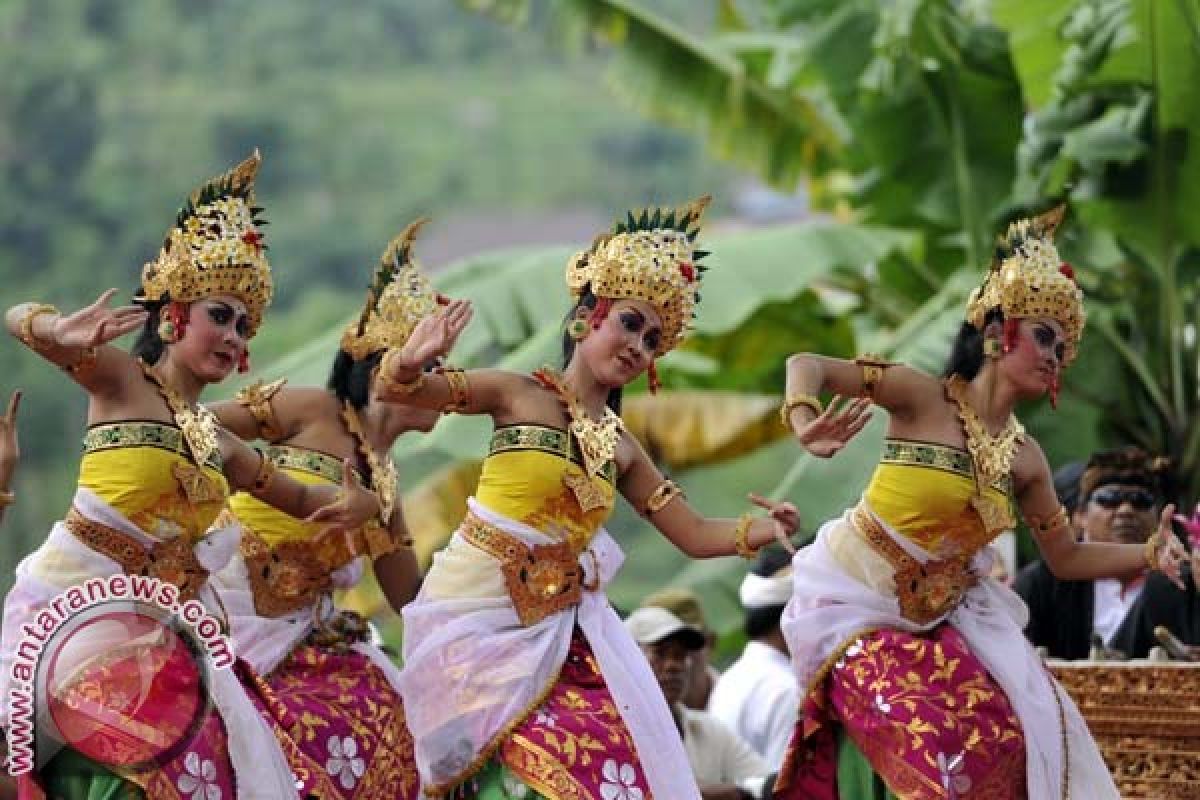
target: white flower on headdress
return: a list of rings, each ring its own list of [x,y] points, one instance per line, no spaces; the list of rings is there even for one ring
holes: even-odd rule
[[[945,753],[939,752],[936,758],[943,787],[947,792],[947,797],[952,800],[959,797],[959,793],[969,791],[972,785],[970,778],[962,772],[965,766],[965,752],[961,752],[948,758]]]
[[[181,794],[188,796],[190,800],[221,800],[222,794],[220,787],[216,783],[216,768],[213,761],[206,759],[202,760],[196,752],[188,752],[184,760],[185,773],[178,778],[177,787]]]
[[[644,800],[644,792],[636,785],[636,773],[632,765],[627,763],[619,766],[614,759],[607,759],[603,765],[602,770],[603,780],[601,784],[601,797],[605,800]]]
[[[342,787],[349,790],[353,788],[358,779],[362,777],[365,771],[365,761],[357,755],[357,744],[349,735],[340,739],[335,733],[327,741],[327,747],[330,757],[327,761],[325,767],[330,776],[338,779]]]

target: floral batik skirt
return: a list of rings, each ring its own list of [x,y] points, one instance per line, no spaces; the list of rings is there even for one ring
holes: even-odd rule
[[[878,780],[899,800],[964,800],[971,798],[1014,800],[1026,797],[1025,743],[1020,724],[1007,697],[952,626],[944,624],[924,634],[884,629],[863,635],[843,650],[823,681],[808,694],[776,788],[776,797],[833,800],[842,796],[882,797]],[[856,784],[839,788],[841,782]],[[864,757],[871,771],[863,768]]]
[[[633,742],[583,634],[576,627],[561,674],[543,702],[507,735],[479,772],[447,795],[447,799],[514,800],[652,800]]]

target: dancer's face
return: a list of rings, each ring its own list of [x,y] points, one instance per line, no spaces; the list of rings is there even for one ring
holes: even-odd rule
[[[661,319],[653,307],[643,301],[626,299],[615,301],[599,329],[591,330],[578,346],[577,351],[587,362],[598,382],[610,388],[623,387],[643,372],[652,361],[663,336]]]
[[[1038,397],[1046,393],[1059,378],[1066,351],[1066,340],[1062,326],[1057,320],[1047,317],[1033,317],[1019,320],[1017,340],[1013,350],[1000,359],[999,365],[1004,374],[1014,385],[1023,397]]]
[[[188,323],[181,339],[172,346],[173,355],[205,383],[217,383],[225,379],[237,366],[246,349],[249,337],[249,316],[244,302],[231,295],[215,295],[192,303],[188,310]]]

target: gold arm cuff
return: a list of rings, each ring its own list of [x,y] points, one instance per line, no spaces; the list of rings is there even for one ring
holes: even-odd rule
[[[368,555],[372,559],[376,559],[393,552],[401,546],[411,546],[411,542],[400,542],[393,538],[388,530],[383,527],[378,521],[372,521],[361,527],[362,541],[362,554]]]
[[[37,338],[33,331],[33,325],[35,318],[43,314],[57,314],[61,316],[61,312],[55,306],[47,304],[36,304],[31,307],[20,320],[18,338],[28,347],[38,353],[45,353],[51,346]]]
[[[6,508],[7,506],[12,505],[15,501],[15,493],[12,491],[0,491],[0,509]]]
[[[445,413],[463,412],[468,408],[470,397],[470,392],[468,380],[465,371],[460,368],[446,367],[441,370],[447,381],[448,388],[450,393],[450,400],[443,409]]]
[[[756,557],[758,550],[750,546],[748,540],[749,531],[753,521],[751,514],[746,513],[739,518],[734,531],[734,539],[735,549],[738,555],[745,559],[750,560]]]
[[[1039,539],[1044,539],[1069,527],[1069,518],[1065,508],[1060,504],[1056,511],[1045,517],[1034,515],[1026,516],[1026,522],[1034,536]]]
[[[1144,558],[1150,571],[1157,571],[1161,570],[1158,558],[1158,552],[1159,548],[1162,543],[1162,534],[1157,531],[1146,540],[1144,547]]]
[[[802,406],[811,409],[817,417],[824,413],[824,407],[817,396],[809,394],[789,395],[780,409],[780,418],[784,427],[790,429],[791,425],[790,418],[793,410]]]
[[[380,385],[380,392],[385,399],[390,399],[408,396],[420,390],[424,384],[425,376],[423,372],[419,373],[412,381],[401,383],[392,378],[391,361],[400,351],[393,349],[388,351],[381,360],[377,370],[377,379]]]
[[[675,497],[684,495],[683,491],[674,481],[666,479],[651,493],[644,503],[642,512],[645,517],[663,510]]]
[[[267,491],[273,482],[276,476],[278,471],[276,466],[264,451],[258,451],[260,456],[260,463],[256,474],[252,482],[252,492],[261,493]]]
[[[862,370],[862,376],[863,388],[860,396],[867,397],[873,400],[877,389],[884,376],[884,371],[895,364],[879,355],[868,353],[858,357],[854,361]]]
[[[271,399],[286,383],[286,378],[269,383],[260,380],[238,391],[235,397],[235,401],[246,408],[258,423],[260,437],[268,441],[278,441],[285,436],[271,405]]]

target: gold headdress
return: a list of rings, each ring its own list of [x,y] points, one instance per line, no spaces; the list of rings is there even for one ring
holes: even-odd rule
[[[631,211],[624,222],[618,224],[612,234],[599,237],[589,250],[578,253],[569,261],[566,271],[567,287],[578,298],[588,286],[596,297],[615,299],[637,299],[649,303],[661,317],[663,336],[656,355],[661,356],[681,342],[699,299],[698,288],[701,275],[705,268],[697,263],[707,252],[693,249],[701,216],[712,198],[706,195],[678,209],[643,210],[637,218]]]
[[[341,339],[341,348],[357,361],[375,352],[403,345],[421,320],[446,302],[444,296],[435,291],[427,277],[422,273],[412,256],[412,245],[418,231],[429,219],[423,218],[410,224],[402,233],[391,240],[382,255],[360,317],[346,328]]]
[[[996,251],[989,272],[982,285],[973,292],[968,302],[966,319],[979,330],[983,330],[987,314],[998,307],[1007,319],[1046,317],[1056,319],[1064,329],[1066,349],[1063,366],[1068,365],[1075,357],[1086,319],[1082,292],[1076,283],[1071,267],[1062,261],[1053,242],[1053,235],[1064,215],[1064,206],[1059,206],[1039,216],[1014,222],[997,242]]]
[[[254,205],[254,181],[261,163],[257,149],[251,156],[227,172],[208,181],[192,193],[186,205],[179,211],[174,225],[168,232],[158,256],[143,267],[141,288],[134,300],[151,304],[168,296],[172,301],[187,303],[214,295],[227,294],[240,298],[247,306],[251,336],[257,328],[274,291],[263,237],[258,228],[267,223],[258,217],[262,209]]]

